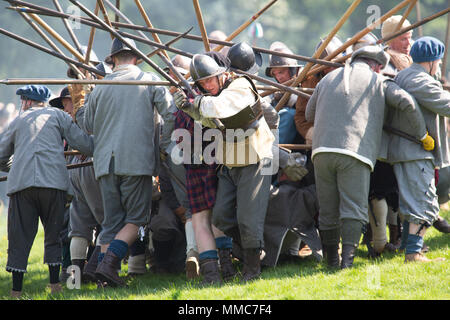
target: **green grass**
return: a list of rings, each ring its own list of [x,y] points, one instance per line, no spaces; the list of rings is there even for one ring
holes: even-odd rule
[[[117,289],[98,289],[94,284],[82,285],[80,290],[65,289],[62,294],[52,295],[46,287],[48,283],[48,268],[43,263],[43,231],[41,226],[30,255],[28,270],[24,278],[24,299],[43,300],[53,299],[60,300],[144,300],[241,300],[301,300],[305,299],[322,300],[398,299],[407,300],[450,300],[450,284],[449,269],[450,263],[449,236],[430,227],[424,240],[430,248],[428,258],[445,257],[447,261],[427,264],[404,264],[404,254],[387,254],[376,260],[368,260],[366,247],[362,244],[358,249],[353,269],[338,271],[329,271],[323,263],[319,263],[310,258],[282,264],[274,268],[267,268],[263,270],[261,279],[247,284],[242,284],[237,281],[218,286],[201,287],[196,283],[186,282],[184,274],[174,275],[156,275],[148,273],[143,276],[128,280],[128,287]],[[0,214],[0,299],[8,299],[11,283],[10,273],[6,272],[7,246],[6,219],[5,214]],[[449,221],[450,211],[442,211],[442,215]],[[125,264],[122,270],[124,276],[127,269]]]

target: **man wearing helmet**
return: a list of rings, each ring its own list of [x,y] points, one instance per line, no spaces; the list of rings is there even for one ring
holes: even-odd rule
[[[329,267],[339,267],[339,259],[338,248],[342,236],[342,257],[341,268],[348,268],[352,266],[355,252],[360,240],[363,226],[368,223],[368,197],[370,173],[373,169],[379,153],[386,105],[399,108],[403,117],[410,119],[412,134],[423,141],[425,147],[430,140],[422,117],[418,111],[414,100],[406,91],[402,90],[392,81],[387,81],[376,74],[388,63],[388,55],[378,46],[365,46],[353,52],[351,63],[326,75],[317,86],[307,105],[306,112],[306,119],[314,124],[314,135],[312,156],[315,170],[316,186],[320,209],[319,224]]]
[[[80,106],[79,93],[71,94],[74,101],[74,111],[77,120],[86,131],[94,134],[96,148],[94,154],[94,169],[102,192],[104,211],[104,219],[98,241],[102,247],[96,274],[102,280],[113,286],[125,286],[124,282],[118,275],[117,266],[127,253],[129,247],[137,240],[139,228],[147,224],[149,219],[152,187],[152,175],[156,175],[159,158],[159,146],[164,152],[170,143],[170,135],[173,130],[175,106],[167,88],[160,86],[148,86],[144,85],[126,86],[102,85],[94,88],[87,98],[83,112],[77,112]],[[104,80],[145,80],[156,81],[160,79],[154,74],[142,72],[137,66],[137,58],[133,50],[116,38],[112,43],[110,55],[104,60],[114,66],[113,73],[106,76]],[[157,141],[159,128],[156,110],[164,121],[161,141],[159,145]],[[127,42],[136,49],[134,41],[127,38]]]
[[[259,96],[253,83],[248,77],[238,77],[232,73],[225,72],[225,68],[221,67],[210,57],[206,55],[194,55],[190,68],[190,72],[196,84],[202,92],[211,94],[197,96],[190,102],[182,91],[178,91],[174,96],[177,107],[188,113],[196,120],[212,123],[212,119],[220,119],[226,129],[233,129],[225,134],[225,130],[219,133],[220,137],[225,136],[225,140],[216,150],[215,159],[221,165],[218,171],[218,186],[215,204],[213,210],[212,222],[216,226],[243,248],[244,267],[242,273],[242,281],[249,281],[260,276],[260,256],[264,245],[263,236],[264,221],[269,197],[272,170],[264,171],[264,167],[270,167],[273,158],[272,145],[275,139],[262,115]],[[239,132],[246,131],[244,138]]]
[[[279,127],[279,143],[283,144],[298,143],[302,143],[305,141],[298,134],[295,125],[294,117],[296,112],[295,110],[295,106],[297,99],[297,95],[292,95],[284,107],[278,111],[280,120]],[[295,59],[275,55],[271,55],[269,59],[269,66],[267,67],[265,72],[266,76],[273,77],[279,83],[284,83],[296,77],[302,66],[298,64]],[[288,54],[292,54],[292,52],[284,43],[276,41],[270,46],[270,50]],[[284,92],[277,92],[271,96],[271,105],[276,106],[284,93]]]

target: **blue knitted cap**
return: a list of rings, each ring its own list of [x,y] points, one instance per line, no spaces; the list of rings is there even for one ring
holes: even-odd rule
[[[23,96],[29,99],[37,101],[44,102],[48,101],[51,95],[51,91],[45,86],[39,85],[26,85],[26,86],[19,88],[16,92],[17,95]]]
[[[439,40],[433,37],[427,36],[426,37],[422,37],[415,41],[411,48],[410,53],[411,58],[412,57],[413,61],[417,63],[424,62],[431,62],[442,58],[444,54],[445,49],[445,45]]]

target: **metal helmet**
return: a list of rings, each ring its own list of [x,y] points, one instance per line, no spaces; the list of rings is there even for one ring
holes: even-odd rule
[[[231,67],[237,69],[253,74],[256,74],[262,64],[262,57],[260,53],[254,51],[252,47],[245,42],[241,42],[233,45],[228,52],[228,57],[231,63]]]
[[[336,36],[334,36],[328,44],[327,46],[320,56],[319,59],[323,59],[327,56],[334,52],[336,50],[343,45],[343,42]],[[322,38],[321,40],[316,46],[314,51],[316,52],[319,47],[321,46],[324,41]]]
[[[111,46],[110,55],[109,55],[105,58],[105,62],[109,64],[113,64],[112,58],[114,55],[124,51],[131,51],[133,50],[126,45],[119,39],[118,38],[114,38],[114,39]],[[133,49],[137,49],[135,42],[132,39],[128,38],[124,38],[131,46]]]
[[[217,76],[221,74],[226,71],[226,68],[219,66],[215,60],[211,57],[204,54],[195,54],[192,59],[190,65],[190,72],[192,79],[196,82],[210,77]]]
[[[355,59],[362,58],[373,60],[377,62],[378,64],[382,65],[383,69],[385,67],[389,61],[390,56],[384,51],[382,47],[374,45],[368,45],[362,47],[357,50],[352,54],[350,63],[352,63]]]
[[[175,68],[180,74],[184,76],[185,75],[188,73],[191,60],[191,59],[185,56],[181,55],[178,54],[171,59],[171,61]],[[166,67],[163,69],[168,73],[170,70],[170,68]]]
[[[266,69],[265,73],[267,77],[272,77],[272,68],[277,67],[284,67],[295,68],[302,67],[302,65],[298,64],[297,60],[290,58],[287,57],[274,55],[273,54],[269,56],[269,65]],[[277,42],[271,45],[271,50],[274,51],[289,54],[293,54],[293,52],[286,46],[282,43],[281,42]]]
[[[92,63],[94,65],[99,65],[97,64],[101,63],[93,49],[90,51],[89,62]],[[76,73],[75,72],[72,68],[69,68],[67,71],[67,76],[70,78],[76,79],[77,77]],[[80,47],[81,51],[81,53],[85,58],[87,51],[87,46],[84,46],[84,45]],[[72,59],[75,59],[75,56],[72,55]]]
[[[376,45],[376,43],[378,40],[378,38],[371,32],[369,32],[361,38],[352,46],[352,50],[355,51],[364,46],[369,45]]]

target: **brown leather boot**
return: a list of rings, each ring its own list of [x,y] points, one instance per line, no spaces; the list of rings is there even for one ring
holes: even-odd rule
[[[190,249],[187,254],[185,266],[186,272],[186,278],[189,280],[195,279],[199,277],[200,275],[199,259],[198,254],[195,250],[191,249]]]
[[[445,259],[446,258],[441,258],[429,259],[419,252],[420,253],[416,253],[406,254],[405,257],[405,263],[412,262],[431,262],[444,261]]]
[[[95,274],[97,266],[98,266],[98,257],[101,251],[101,247],[100,246],[96,246],[90,257],[83,270],[83,275],[84,281],[88,281],[96,283],[97,282],[97,278]]]
[[[244,257],[243,265],[244,263],[242,274],[242,281],[247,282],[259,278],[261,273],[261,266],[260,261],[261,249],[257,248],[252,248],[248,249],[244,249],[243,253]]]
[[[220,275],[218,261],[217,259],[202,259],[204,260],[200,260],[200,272],[203,277],[201,284],[204,285],[221,284],[222,282]]]
[[[232,263],[231,254],[231,249],[219,249],[218,251],[220,267],[221,272],[223,280],[226,281],[232,280],[236,275],[237,273]]]
[[[97,267],[95,274],[97,278],[101,280],[106,282],[113,287],[117,286],[122,287],[126,286],[126,283],[120,277],[117,270],[117,266],[120,262],[120,260],[111,250],[107,250],[103,259]]]
[[[13,298],[17,299],[21,298],[22,292],[23,291],[19,291],[11,290],[10,293],[10,297]]]

